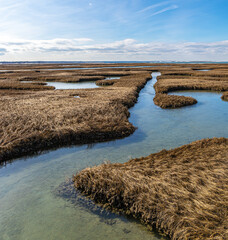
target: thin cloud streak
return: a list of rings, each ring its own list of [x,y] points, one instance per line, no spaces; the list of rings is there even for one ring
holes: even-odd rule
[[[170,1],[167,1],[163,2],[156,4],[151,5],[139,11],[138,12],[138,13],[142,13],[152,9],[158,8],[158,7],[166,5],[170,3]]]
[[[165,8],[153,13],[154,14],[149,15],[151,16],[154,16],[168,11],[177,9],[179,7],[176,5],[172,5],[172,6]]]

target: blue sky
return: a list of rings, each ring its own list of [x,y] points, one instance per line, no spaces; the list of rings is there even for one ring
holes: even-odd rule
[[[182,61],[200,60],[223,61],[228,61],[228,0],[148,0],[142,1],[136,0],[32,0],[0,0],[0,61],[33,60],[136,60],[167,61],[171,60]]]

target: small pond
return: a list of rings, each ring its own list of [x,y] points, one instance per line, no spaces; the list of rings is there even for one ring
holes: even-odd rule
[[[108,77],[107,77],[103,80],[111,80],[120,79],[120,76],[110,76]]]
[[[195,69],[195,71],[210,71],[212,69]]]
[[[65,82],[46,82],[48,86],[54,86],[56,90],[57,89],[84,89],[93,88],[97,88],[100,86],[96,85],[95,81],[84,81],[82,82],[71,83]]]

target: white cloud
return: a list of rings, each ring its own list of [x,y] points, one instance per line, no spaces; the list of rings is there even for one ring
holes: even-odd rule
[[[158,8],[158,7],[166,5],[170,3],[170,1],[167,1],[163,2],[151,5],[139,11],[138,12],[138,13],[142,13],[148,11],[152,9]]]
[[[148,16],[154,16],[159,14],[164,13],[168,11],[177,9],[179,7],[176,5],[169,5],[172,3],[169,1],[165,1],[163,2],[151,5],[139,11],[138,12],[138,13],[142,13],[147,12]],[[159,8],[162,7],[164,8]]]
[[[150,16],[154,16],[168,11],[177,9],[179,7],[177,5],[174,5],[167,7],[155,12],[150,15]]]
[[[108,43],[100,44],[93,43],[91,39],[84,38],[80,39],[63,39],[44,40],[32,40],[24,41],[20,40],[14,41],[0,41],[0,51],[1,59],[9,61],[18,60],[77,60],[162,60],[166,61],[170,60],[183,61],[199,60],[200,61],[204,60],[217,61],[228,61],[228,41],[213,42],[209,43],[199,42],[201,43],[194,42],[172,43],[158,42],[140,43],[133,39],[128,39]]]
[[[1,46],[5,48],[10,52],[14,52],[15,50],[16,49],[21,52],[45,50],[47,51],[50,49],[55,48],[60,50],[58,51],[65,50],[68,48],[72,48],[74,46],[80,46],[83,44],[93,41],[94,40],[87,38],[83,38],[69,39],[55,38],[57,39],[45,40],[22,40],[20,39],[12,41],[8,41],[4,40],[5,41],[0,40],[0,48]]]

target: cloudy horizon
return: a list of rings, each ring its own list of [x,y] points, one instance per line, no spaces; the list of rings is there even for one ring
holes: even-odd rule
[[[108,0],[104,3],[100,0],[81,1],[77,0],[67,0],[63,2],[56,0],[42,0],[38,2],[34,0],[10,0],[6,2],[0,0],[0,10],[1,18],[0,27],[1,31],[0,42],[0,61],[228,61],[228,35],[226,28],[228,21],[226,14],[228,3],[224,0],[213,0],[209,2],[205,0],[188,0],[184,1],[179,0],[159,1],[145,1],[133,0],[119,1]]]

